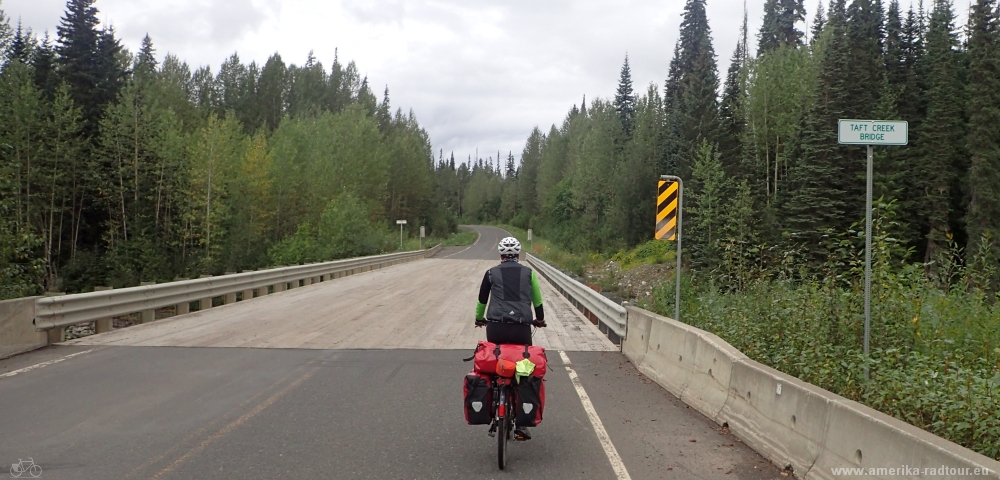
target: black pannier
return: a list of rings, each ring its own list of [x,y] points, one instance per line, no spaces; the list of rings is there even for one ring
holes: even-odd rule
[[[465,378],[464,385],[464,407],[465,417],[468,424],[473,425],[490,424],[493,414],[492,393],[490,386],[490,376],[474,372],[470,372]]]
[[[543,379],[538,377],[529,376],[527,377],[521,377],[519,383],[516,384],[516,390],[517,394],[516,403],[516,414],[515,421],[516,425],[530,427],[537,426],[542,420],[542,414],[544,409],[545,393],[545,388]]]

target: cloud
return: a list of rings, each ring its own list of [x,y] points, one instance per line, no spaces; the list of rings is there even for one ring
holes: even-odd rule
[[[112,22],[128,48],[135,51],[148,31],[161,57],[169,51],[194,66],[209,64],[215,72],[224,59],[237,50],[244,62],[263,62],[277,50],[288,63],[303,63],[311,50],[329,68],[336,50],[342,62],[354,59],[378,95],[387,84],[393,108],[413,109],[422,126],[428,131],[436,153],[440,148],[462,160],[478,148],[483,156],[512,151],[518,157],[534,125],[547,132],[550,125],[561,124],[571,106],[580,103],[585,93],[589,100],[613,97],[624,55],[629,55],[635,92],[643,94],[651,83],[662,89],[679,30],[684,0],[548,0],[543,2],[522,0],[267,0],[97,0],[102,21]],[[708,0],[707,9],[720,75],[724,75],[737,40],[743,17],[743,0]],[[54,30],[65,8],[65,0],[3,0],[2,8],[16,21],[19,16],[37,32]],[[761,23],[764,0],[747,0],[752,45]],[[809,0],[810,16],[816,0]],[[812,16],[799,28],[806,30]],[[957,17],[964,18],[961,6]]]

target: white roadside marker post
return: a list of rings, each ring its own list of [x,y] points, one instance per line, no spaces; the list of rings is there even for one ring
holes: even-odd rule
[[[405,220],[397,220],[396,223],[401,226],[400,227],[400,251],[404,250],[403,249],[403,226],[408,222]]]

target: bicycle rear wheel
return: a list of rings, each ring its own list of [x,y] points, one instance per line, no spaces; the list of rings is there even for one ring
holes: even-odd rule
[[[507,458],[507,445],[509,434],[508,421],[506,417],[512,413],[507,411],[507,399],[506,388],[501,387],[498,399],[497,433],[496,437],[498,442],[498,466],[502,471],[505,467]]]

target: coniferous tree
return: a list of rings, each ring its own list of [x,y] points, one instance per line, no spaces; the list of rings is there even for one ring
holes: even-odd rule
[[[8,58],[11,60],[17,60],[24,64],[28,64],[33,52],[33,47],[32,43],[33,37],[31,30],[23,30],[20,20],[19,21],[9,48]]]
[[[59,84],[60,84],[56,70],[56,54],[55,49],[52,45],[47,32],[42,41],[34,50],[31,62],[34,70],[35,85],[42,93],[45,98],[51,102],[54,98]]]
[[[285,112],[287,85],[287,68],[280,55],[276,53],[268,59],[260,73],[257,92],[256,101],[260,110],[259,118],[268,131],[274,131],[278,126]],[[370,113],[375,113],[373,108]]]
[[[816,41],[820,38],[826,23],[826,16],[823,1],[819,0],[817,6],[816,12],[810,32],[810,44],[815,45]]]
[[[745,123],[742,111],[742,104],[745,89],[744,72],[748,56],[748,14],[744,4],[744,17],[740,32],[740,36],[729,67],[723,92],[723,96],[720,106],[720,116],[723,131],[720,137],[719,152],[727,174],[732,177],[737,175],[743,154],[741,142],[745,127]]]
[[[538,214],[538,180],[541,161],[542,148],[546,138],[536,126],[529,136],[522,152],[520,171],[518,179],[519,195],[519,203],[528,220]]]
[[[886,68],[888,85],[893,89],[895,94],[899,95],[899,90],[905,83],[906,74],[905,53],[905,34],[898,0],[891,0],[889,6],[886,17],[886,33],[884,63]]]
[[[633,119],[635,107],[635,101],[629,64],[628,59],[627,53],[620,74],[619,82],[614,101],[614,106],[619,116],[622,130],[626,138],[630,138],[633,127]]]
[[[802,45],[802,38],[804,34],[795,25],[805,20],[805,13],[804,0],[766,0],[764,7],[765,12],[762,26],[759,35],[758,54],[762,54],[783,46],[791,46],[796,47]]]
[[[668,172],[677,174],[683,178],[689,177],[695,156],[703,140],[712,145],[718,144],[720,131],[717,93],[720,86],[711,34],[707,19],[704,0],[688,0],[685,6],[679,39],[669,68],[670,76],[666,82],[664,97],[667,113],[666,151]]]
[[[968,73],[968,123],[967,146],[971,162],[968,177],[969,203],[966,219],[968,238],[967,256],[975,252],[975,246],[984,235],[991,238],[995,252],[1000,253],[1000,131],[997,127],[1000,123],[1000,11],[995,0],[979,0],[972,6],[968,37],[969,68]]]
[[[117,58],[120,48],[113,36],[113,31],[99,29],[98,11],[93,5],[96,0],[70,0],[67,5],[67,9],[58,27],[59,43],[56,49],[58,55],[59,71],[62,78],[69,86],[72,99],[81,109],[84,133],[91,138],[97,137],[99,122],[105,106],[115,98],[123,72]]]
[[[853,0],[847,10],[847,27],[845,33],[849,52],[848,71],[849,87],[852,91],[848,101],[846,114],[851,115],[851,118],[870,118],[885,91],[885,65],[883,55],[884,14],[879,0]]]
[[[946,248],[951,237],[958,233],[960,217],[958,210],[962,198],[960,183],[967,168],[965,118],[965,89],[961,81],[964,75],[962,54],[954,24],[954,15],[950,0],[936,0],[930,18],[927,37],[927,69],[928,73],[927,116],[919,133],[921,154],[919,170],[922,193],[921,215],[926,225],[926,246],[924,252],[925,262],[933,259],[940,250]],[[964,243],[960,237],[955,237],[960,244]]]
[[[10,27],[8,18],[2,8],[0,8],[0,66],[6,65],[9,59],[9,46],[12,36],[12,32]]]
[[[158,62],[156,59],[156,52],[151,38],[147,33],[142,40],[141,47],[136,59],[136,66],[141,68],[148,72],[155,72],[158,66]]]
[[[845,149],[839,146],[836,139],[837,119],[844,118],[849,104],[850,93],[847,75],[850,51],[846,37],[847,23],[845,0],[833,0],[830,5],[829,20],[823,32],[817,84],[809,107],[804,116],[794,156],[797,158],[789,170],[788,196],[780,197],[780,226],[792,233],[798,234],[810,247],[815,247],[824,230],[844,231],[862,211],[852,211],[853,202],[848,199],[848,183],[856,183],[858,179],[847,176],[844,169]]]

